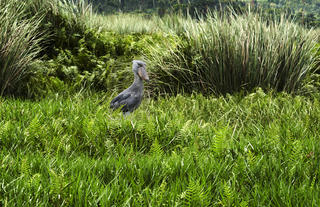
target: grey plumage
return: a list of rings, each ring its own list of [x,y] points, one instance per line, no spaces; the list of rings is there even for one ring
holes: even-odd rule
[[[131,86],[123,91],[116,97],[110,102],[110,106],[113,110],[117,109],[121,106],[121,111],[125,114],[133,112],[134,110],[138,108],[141,103],[143,95],[143,91],[144,87],[143,80],[149,81],[149,79],[148,75],[146,71],[146,63],[142,61],[138,60],[134,60],[132,65],[132,70],[134,74],[134,81]]]

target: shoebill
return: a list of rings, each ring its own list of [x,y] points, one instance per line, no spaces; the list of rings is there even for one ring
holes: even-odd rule
[[[121,111],[126,115],[130,114],[132,112],[139,107],[143,97],[143,92],[144,86],[143,81],[149,81],[149,77],[147,72],[146,71],[146,63],[140,60],[133,60],[132,63],[132,70],[134,74],[134,81],[131,86],[123,91],[116,97],[110,102],[110,106],[113,110],[117,109],[121,106]]]

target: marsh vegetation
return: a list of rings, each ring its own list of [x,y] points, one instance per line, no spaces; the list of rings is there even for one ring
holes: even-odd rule
[[[305,28],[283,17],[266,20],[256,13],[239,14],[231,9],[223,13],[213,11],[197,19],[179,14],[163,16],[138,14],[100,15],[94,12],[91,5],[83,1],[74,2],[59,0],[33,0],[22,3],[17,0],[2,0],[0,4],[0,93],[0,206],[244,206],[320,206],[319,171],[319,143],[320,116],[319,87],[320,43],[319,30]],[[132,80],[131,63],[132,59],[141,59],[147,62],[151,80],[146,86],[145,97],[140,108],[128,117],[123,117],[121,112],[109,110],[109,103],[118,92],[130,85]]]

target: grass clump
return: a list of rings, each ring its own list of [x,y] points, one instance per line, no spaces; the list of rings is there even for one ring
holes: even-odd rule
[[[118,13],[120,14],[106,15],[107,16],[102,15],[98,15],[96,19],[98,21],[102,28],[106,29],[106,30],[115,32],[119,34],[133,34],[131,33],[148,34],[157,33],[161,32],[161,28],[160,21],[161,21],[159,17],[155,16],[148,16],[144,15],[134,14]]]
[[[228,15],[219,15],[216,13],[212,13],[207,16],[195,21],[189,17],[187,20],[176,19],[178,27],[174,28],[183,39],[179,43],[172,45],[168,44],[168,49],[154,47],[150,49],[155,53],[148,57],[149,60],[155,68],[154,76],[161,86],[159,90],[170,92],[185,92],[190,93],[194,91],[206,94],[215,93],[225,94],[235,92],[241,90],[250,90],[256,87],[260,87],[264,89],[272,89],[279,91],[296,92],[300,87],[305,77],[314,72],[312,65],[315,62],[312,50],[316,43],[316,38],[315,33],[311,30],[307,30],[285,19],[264,21],[256,14],[248,13],[245,15],[239,15],[232,13]]]
[[[26,3],[14,0],[8,1],[0,1],[0,19],[1,23],[0,40],[0,96],[8,94],[18,93],[19,86],[29,71],[34,61],[42,50],[40,43],[43,39],[44,32],[40,30],[41,17],[36,17],[26,18],[26,11],[28,8]]]

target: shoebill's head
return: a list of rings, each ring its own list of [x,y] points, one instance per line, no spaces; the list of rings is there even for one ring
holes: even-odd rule
[[[136,75],[142,80],[149,81],[149,77],[147,72],[146,71],[146,63],[140,60],[133,60],[132,63],[133,63],[132,68],[133,71],[136,77]]]

